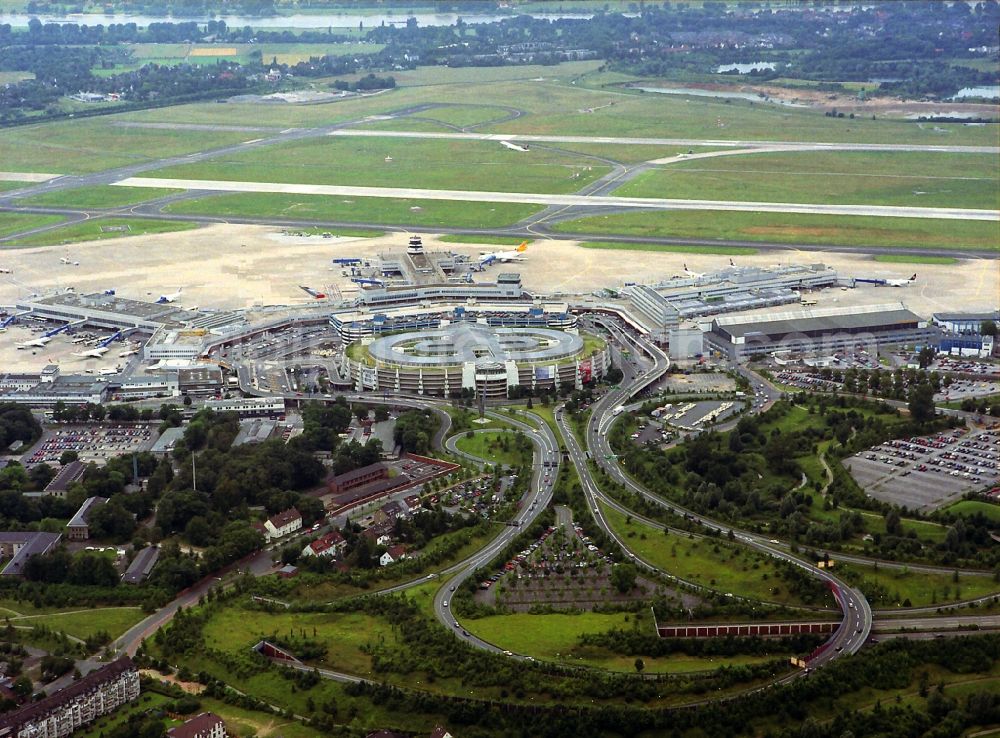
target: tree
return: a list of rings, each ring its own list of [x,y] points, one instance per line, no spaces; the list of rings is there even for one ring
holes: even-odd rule
[[[935,349],[931,346],[926,346],[920,349],[918,356],[918,361],[920,369],[926,369],[933,361],[936,354]]]
[[[986,336],[991,336],[996,337],[998,334],[998,327],[995,321],[987,319],[989,320],[983,320],[980,326],[980,334]]]
[[[636,583],[637,571],[635,565],[629,562],[614,565],[611,572],[610,580],[612,585],[621,593],[628,593],[634,588]]]
[[[934,389],[930,384],[922,383],[911,387],[908,399],[908,407],[911,415],[915,422],[922,425],[934,417],[936,412],[934,401]]]
[[[635,659],[634,665],[636,672],[641,674],[644,669],[644,661],[640,656]]]
[[[59,463],[64,466],[68,464],[78,460],[79,456],[77,450],[66,450],[61,454],[60,458]]]

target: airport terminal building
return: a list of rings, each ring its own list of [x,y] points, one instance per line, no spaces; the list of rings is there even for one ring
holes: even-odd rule
[[[851,349],[860,346],[867,350],[889,345],[938,343],[939,330],[899,303],[859,307],[820,309],[750,316],[717,317],[705,337],[708,345],[734,360],[746,360],[753,356],[789,352],[796,353],[827,354]]]
[[[471,392],[489,399],[501,399],[511,396],[519,386],[528,392],[549,391],[564,385],[579,388],[584,384],[604,376],[611,366],[611,355],[607,346],[589,349],[579,335],[547,328],[493,327],[477,323],[461,323],[440,328],[414,331],[381,337],[371,342],[353,344],[361,351],[349,351],[345,361],[356,391],[386,391],[445,397]]]

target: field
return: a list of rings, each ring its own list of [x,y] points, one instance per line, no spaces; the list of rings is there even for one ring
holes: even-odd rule
[[[856,247],[858,251],[864,251],[866,247],[959,250],[967,249],[1000,251],[1000,243],[996,238],[997,224],[986,221],[942,220],[851,216],[837,216],[710,211],[634,213],[587,217],[555,224],[553,229],[565,233],[576,233],[730,240],[770,243],[802,243]]]
[[[800,599],[785,587],[771,559],[738,547],[733,547],[723,541],[690,538],[686,536],[666,535],[662,531],[634,520],[628,521],[625,516],[605,506],[601,508],[610,526],[620,535],[626,538],[628,546],[641,558],[668,573],[685,580],[725,593],[746,598],[792,605],[801,604]]]
[[[340,56],[376,53],[385,47],[380,44],[358,43],[331,43],[327,44],[297,43],[267,43],[258,45],[242,44],[219,46],[204,46],[176,43],[141,43],[128,45],[138,64],[115,68],[112,72],[116,73],[151,63],[162,65],[172,65],[181,63],[196,64],[212,64],[220,60],[236,61],[242,64],[250,62],[252,52],[259,51],[265,65],[275,57],[279,64],[293,64],[323,55]]]
[[[852,563],[837,565],[837,572],[849,581],[858,585],[875,607],[887,608],[931,606],[987,596],[1000,592],[1000,585],[992,575],[961,574],[957,578],[951,573],[937,573],[871,566]]]
[[[250,138],[246,133],[227,131],[178,131],[162,129],[132,128],[113,125],[117,117],[109,116],[84,120],[55,122],[0,130],[0,159],[4,171],[45,172],[83,174],[221,146]]]
[[[464,434],[456,442],[456,447],[463,452],[500,464],[514,467],[530,465],[532,456],[530,444],[526,451],[518,449],[515,444],[515,439],[521,434],[513,432],[487,432],[473,434],[471,438]]]
[[[183,201],[167,206],[165,210],[172,213],[283,219],[302,219],[326,222],[346,222],[484,228],[508,226],[541,210],[540,206],[508,203],[478,203],[459,201],[400,199],[362,197],[340,200],[322,196],[239,193],[241,194],[218,195]]]
[[[91,218],[91,219],[6,242],[6,246],[15,248],[35,246],[55,245],[161,233],[194,229],[200,226],[196,223],[162,220],[130,218]]]
[[[653,626],[648,612],[635,614],[623,613],[606,614],[587,612],[568,614],[533,614],[521,613],[462,620],[462,625],[470,632],[503,649],[542,660],[562,662],[573,665],[593,667],[615,671],[634,672],[635,657],[615,653],[603,648],[579,645],[580,635],[635,627],[652,631]],[[698,657],[679,654],[659,658],[643,655],[645,673],[686,673],[712,670],[724,665],[737,665],[765,662],[779,657],[774,656]]]
[[[67,207],[65,208],[96,209],[116,208],[133,205],[180,192],[181,190],[142,188],[114,187],[105,185],[57,191],[18,200],[18,205]]]
[[[958,260],[950,257],[928,256],[901,254],[878,254],[873,257],[873,261],[884,263],[921,264],[944,265],[950,265],[957,264]]]
[[[944,511],[956,515],[969,516],[976,514],[984,515],[988,520],[1000,523],[1000,505],[993,504],[972,500],[964,500],[955,503],[947,507]]]
[[[29,626],[44,625],[54,630],[63,632],[70,636],[83,639],[101,631],[107,632],[114,640],[145,617],[141,607],[108,607],[83,610],[72,610],[39,615],[28,615],[21,617],[11,617],[11,622],[16,626],[24,625]]]
[[[389,187],[403,186],[436,189],[461,189],[564,194],[573,192],[609,170],[582,158],[551,152],[539,151],[529,158],[493,142],[380,138],[324,137],[252,150],[199,163],[171,167],[157,171],[154,176],[174,178]]]
[[[996,209],[1000,200],[1000,180],[996,175],[998,163],[996,157],[977,154],[952,154],[913,152],[795,152],[791,153],[762,153],[678,162],[644,173],[617,189],[614,194],[624,196],[753,201],[974,208]]]
[[[58,223],[63,220],[62,216],[52,215],[21,214],[4,212],[0,212],[0,237],[30,229]],[[10,242],[0,243],[0,249],[10,248]]]

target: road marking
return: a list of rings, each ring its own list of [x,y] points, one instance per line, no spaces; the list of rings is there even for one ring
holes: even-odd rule
[[[116,182],[112,186],[185,189],[195,191],[393,198],[498,203],[514,203],[587,207],[611,207],[657,210],[731,211],[914,218],[927,219],[1000,221],[1000,211],[979,209],[888,206],[842,205],[715,200],[679,199],[569,195],[530,193],[336,185],[312,185],[308,184],[139,177],[132,177]]]

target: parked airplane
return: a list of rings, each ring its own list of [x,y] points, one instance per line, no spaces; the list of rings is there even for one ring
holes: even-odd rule
[[[885,280],[885,285],[892,287],[907,287],[911,282],[915,282],[917,278],[917,274],[915,272],[910,278],[906,279],[889,279]]]
[[[43,347],[51,341],[51,337],[43,336],[16,344],[18,349],[26,349]]]
[[[101,358],[109,351],[108,347],[99,346],[93,349],[73,353],[74,356],[82,358]]]
[[[180,298],[182,293],[182,288],[178,288],[178,290],[174,293],[162,295],[157,299],[156,304],[165,304],[174,302]]]
[[[527,249],[527,241],[523,241],[516,249],[508,251],[494,252],[481,252],[480,257],[480,264],[497,262],[504,263],[514,261],[524,261],[525,257],[524,255]]]
[[[318,300],[327,298],[325,294],[307,286],[300,285],[299,287],[308,294],[314,298]]]
[[[73,261],[66,257],[63,257],[59,259],[62,264],[78,266],[81,264],[77,261]]]
[[[700,278],[705,276],[705,273],[697,273],[692,271],[687,267],[685,262],[683,266],[684,271],[687,276],[693,278]]]

